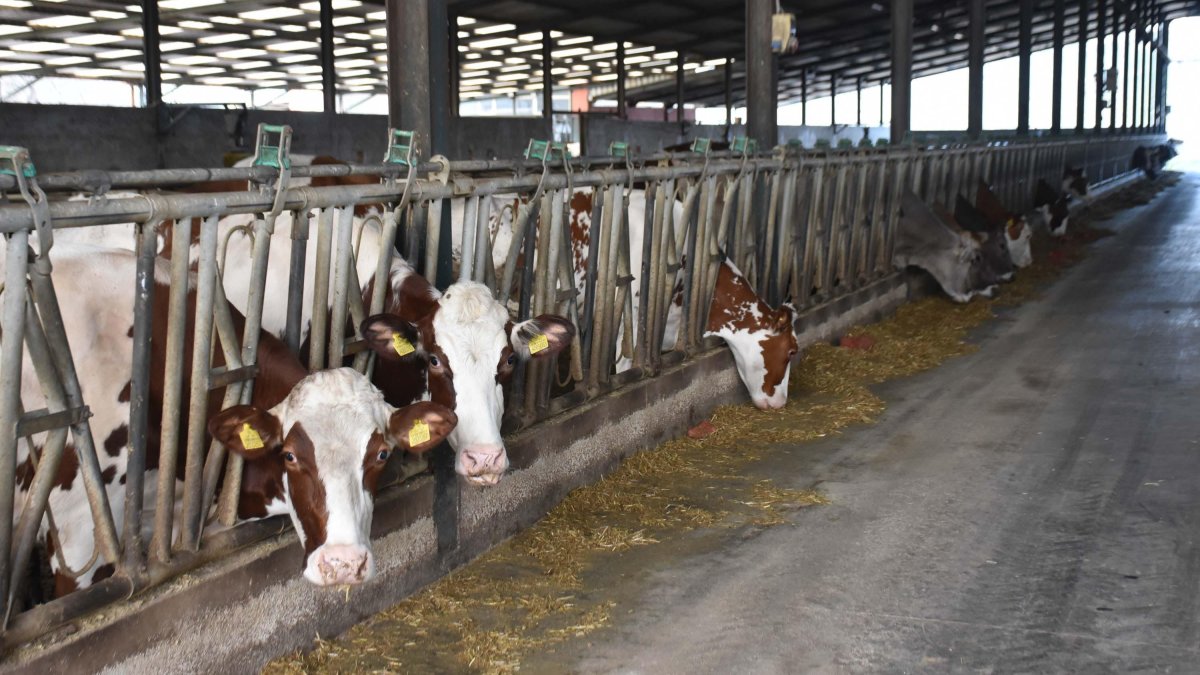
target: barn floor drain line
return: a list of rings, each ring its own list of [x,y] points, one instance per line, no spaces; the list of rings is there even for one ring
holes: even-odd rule
[[[795,509],[829,503],[820,492],[787,488],[751,475],[750,465],[780,450],[779,445],[805,442],[836,434],[849,425],[873,423],[886,406],[868,387],[889,380],[915,374],[977,349],[967,341],[969,331],[994,317],[993,308],[1017,305],[1031,298],[1083,255],[1086,244],[1114,233],[1088,225],[1129,206],[1144,203],[1179,178],[1168,174],[1154,185],[1140,184],[1103,200],[1072,220],[1072,234],[1064,240],[1041,240],[1036,261],[994,299],[959,305],[939,297],[908,303],[885,321],[852,329],[843,343],[859,349],[820,344],[808,347],[793,374],[789,402],[783,410],[763,412],[747,404],[719,407],[710,419],[715,431],[703,439],[677,438],[631,457],[600,482],[573,491],[538,523],[426,589],[331,640],[318,639],[313,650],[276,659],[263,670],[270,675],[323,672],[518,672],[524,656],[581,638],[609,624],[616,603],[585,583],[585,577],[610,556],[675,539],[700,528],[764,528],[787,523]]]

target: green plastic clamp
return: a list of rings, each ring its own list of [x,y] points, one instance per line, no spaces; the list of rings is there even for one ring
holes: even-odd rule
[[[838,139],[837,147],[840,149],[850,148],[854,147],[854,142],[850,139],[843,139]]]
[[[616,158],[627,158],[629,155],[628,143],[620,141],[611,141],[609,148],[609,155]]]
[[[693,140],[690,150],[695,153],[707,155],[711,149],[711,139],[707,138],[697,138]]]
[[[0,146],[0,174],[16,176],[19,162],[19,170],[24,178],[28,179],[36,177],[36,169],[28,154],[27,149],[19,146]],[[4,159],[7,163],[11,168],[5,166]]]
[[[818,139],[815,143],[814,147],[819,149],[830,148],[832,143],[827,139]]]
[[[388,147],[383,160],[385,164],[396,164],[411,168],[415,157],[414,148],[414,132],[412,131],[389,128],[389,140]]]
[[[556,161],[560,161],[570,158],[564,143],[558,142],[534,139],[530,139],[529,144],[525,152],[525,159],[538,159],[544,162]]]
[[[267,166],[280,170],[291,169],[290,150],[290,143],[293,129],[288,125],[273,125],[260,123],[257,130],[255,154],[252,166]],[[279,139],[276,144],[270,144],[271,134],[276,134]]]
[[[751,154],[757,152],[757,143],[756,139],[748,138],[744,136],[738,136],[733,138],[730,148],[734,153]]]

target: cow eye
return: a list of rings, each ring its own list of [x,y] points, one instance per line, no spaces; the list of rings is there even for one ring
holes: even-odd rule
[[[296,459],[295,455],[291,452],[286,452],[284,456],[285,461],[289,463],[296,463]]]
[[[434,367],[440,366],[440,361],[436,355],[430,355],[429,360],[429,364]]]
[[[507,359],[506,361],[507,365],[511,366],[515,364],[516,359],[516,355],[514,354],[510,354]]]
[[[378,461],[382,462],[386,461],[390,456],[389,450],[385,449],[378,452]]]

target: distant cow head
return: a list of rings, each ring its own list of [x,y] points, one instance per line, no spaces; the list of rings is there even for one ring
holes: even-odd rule
[[[574,337],[574,325],[560,316],[547,314],[516,324],[512,323],[504,306],[494,299],[486,286],[473,282],[460,282],[451,286],[437,299],[431,312],[416,322],[420,335],[420,353],[426,360],[427,398],[457,412],[461,421],[447,437],[456,454],[456,471],[474,485],[495,485],[509,465],[500,430],[504,406],[503,385],[510,379],[518,363],[530,359],[553,359]],[[382,314],[366,318],[360,330],[381,359],[393,360],[399,357],[391,336],[408,324],[392,314]]]
[[[960,227],[973,235],[979,244],[982,263],[981,275],[984,285],[988,286],[1012,280],[1015,272],[1015,265],[1009,249],[1007,229],[1007,222],[994,222],[959,194],[953,215],[945,214],[944,218],[952,220]]]
[[[304,578],[318,585],[359,584],[374,575],[374,565],[369,536],[376,483],[394,446],[415,452],[427,451],[451,433],[457,421],[455,413],[440,404],[423,402],[397,409],[385,403],[383,396],[364,376],[347,367],[313,373],[299,382],[282,402],[268,410],[249,405],[234,406],[214,415],[207,426],[212,436],[249,461],[278,465],[283,477],[283,500],[305,550]]]
[[[1067,166],[1064,170],[1063,178],[1061,186],[1063,192],[1082,199],[1088,195],[1088,179],[1082,168]]]
[[[985,283],[980,241],[974,234],[961,230],[948,213],[941,218],[915,194],[908,192],[901,197],[901,214],[896,235],[894,263],[900,266],[917,266],[929,272],[948,295],[957,302],[968,302],[975,294],[990,294],[992,284]]]
[[[709,314],[706,335],[720,336],[732,351],[739,374],[756,406],[764,410],[781,408],[786,404],[791,362],[798,351],[798,344],[794,331],[795,309],[787,303],[778,309],[773,309],[762,300],[732,262],[726,260],[720,268]]]
[[[1065,235],[1069,213],[1069,197],[1062,192],[1056,191],[1044,179],[1039,179],[1036,185],[1034,196],[1034,205],[1036,210],[1040,215],[1047,230],[1051,236],[1059,237]]]

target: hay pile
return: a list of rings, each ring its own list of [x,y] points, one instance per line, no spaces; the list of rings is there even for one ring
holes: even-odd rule
[[[747,469],[755,462],[790,445],[832,435],[853,424],[871,424],[885,405],[868,387],[881,382],[918,373],[976,348],[967,342],[968,332],[994,316],[993,307],[1022,303],[1082,256],[1085,244],[1107,234],[1073,218],[1072,237],[1035,246],[1036,264],[1020,272],[1020,281],[1005,287],[997,299],[960,305],[936,296],[909,303],[885,321],[849,331],[852,337],[870,336],[865,348],[851,349],[825,344],[810,346],[792,374],[788,405],[780,411],[762,412],[748,405],[719,407],[710,420],[717,431],[702,439],[678,438],[632,457],[600,482],[574,491],[539,523],[420,593],[379,614],[334,641],[318,640],[312,652],[280,658],[265,668],[265,673],[438,671],[517,672],[524,655],[585,636],[607,625],[615,603],[586,588],[585,576],[610,557],[703,527],[768,527],[787,523],[789,512],[802,507],[829,503],[819,492],[787,488],[752,476]]]

